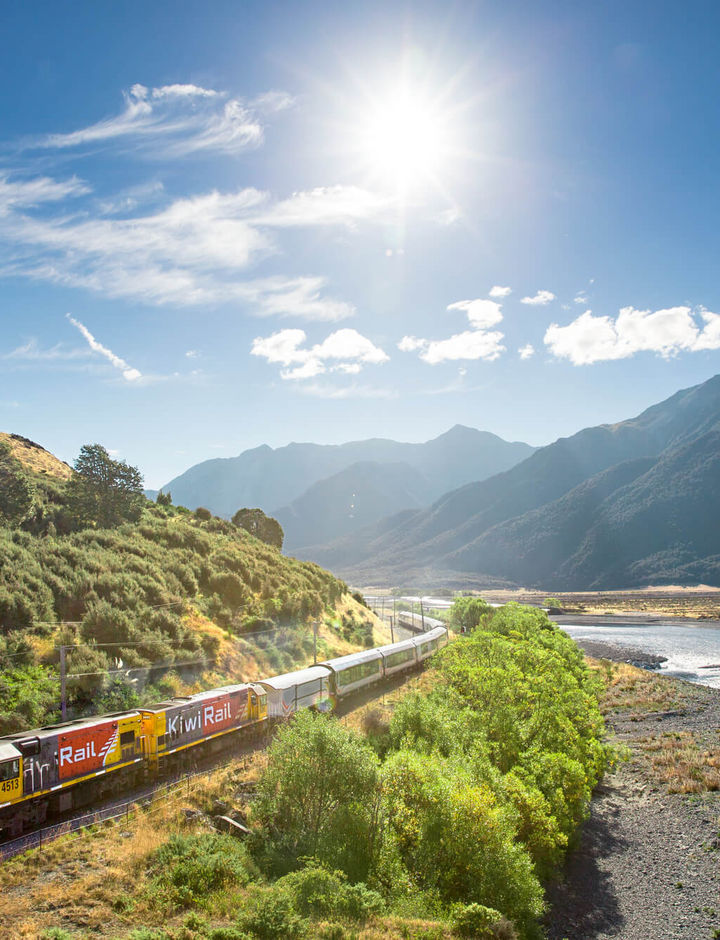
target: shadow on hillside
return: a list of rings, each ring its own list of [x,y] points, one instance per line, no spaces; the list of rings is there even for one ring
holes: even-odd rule
[[[588,940],[599,937],[621,936],[625,921],[620,909],[610,874],[600,869],[599,862],[603,859],[627,850],[627,842],[619,834],[618,808],[603,804],[603,800],[594,799],[591,815],[582,828],[578,847],[568,855],[560,880],[547,886],[548,913],[545,919],[548,940],[562,940],[566,938],[582,938]]]

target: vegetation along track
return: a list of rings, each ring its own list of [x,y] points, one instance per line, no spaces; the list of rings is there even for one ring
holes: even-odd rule
[[[33,828],[19,837],[0,840],[0,860],[6,860],[34,848],[39,847],[69,833],[78,832],[103,821],[128,815],[134,805],[145,803],[154,799],[181,794],[197,780],[205,776],[207,772],[233,760],[265,749],[279,724],[273,724],[262,740],[253,742],[229,740],[223,750],[197,761],[192,772],[179,772],[155,781],[150,787],[146,783],[136,787],[120,797],[111,797],[98,802],[93,809],[71,810],[61,815],[50,825]],[[338,703],[335,713],[340,719],[399,688],[415,675],[416,671],[395,674],[372,685],[360,688]]]

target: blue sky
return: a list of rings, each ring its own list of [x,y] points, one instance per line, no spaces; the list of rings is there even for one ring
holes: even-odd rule
[[[0,52],[0,429],[26,434],[71,463],[82,444],[96,441],[142,469],[148,486],[158,486],[202,459],[298,440],[334,443],[373,436],[426,441],[458,422],[539,445],[597,423],[619,420],[720,371],[720,285],[718,281],[719,11],[716,3],[610,2],[353,4],[285,2],[73,3],[4,4]]]

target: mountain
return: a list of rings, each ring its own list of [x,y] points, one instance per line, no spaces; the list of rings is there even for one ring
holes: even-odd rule
[[[398,507],[418,508],[431,502],[432,496],[428,481],[421,473],[407,463],[384,464],[366,461],[356,463],[325,480],[315,483],[288,506],[271,513],[282,525],[285,535],[284,548],[290,554],[309,545],[325,543],[396,511]]]
[[[505,441],[493,434],[457,425],[436,439],[420,444],[404,443],[383,439],[373,439],[337,445],[294,443],[275,449],[265,445],[244,452],[233,458],[218,458],[197,464],[162,487],[164,493],[171,492],[174,503],[193,509],[201,505],[219,515],[229,517],[240,507],[258,507],[272,514],[281,507],[289,507],[312,487],[357,464],[405,464],[423,477],[425,490],[422,501],[426,504],[445,492],[472,480],[482,479],[507,469],[530,455],[534,449],[525,443]],[[338,483],[329,483],[328,499],[337,491]],[[318,500],[317,493],[309,495],[307,506]],[[374,486],[380,486],[380,480],[376,474]]]
[[[469,484],[441,497],[429,509],[399,514],[314,552],[311,557],[351,579],[381,583],[380,577],[393,583],[416,572],[445,581],[449,577],[543,585],[547,590],[632,587],[655,580],[720,584],[720,534],[715,523],[720,496],[720,375],[703,384],[680,392],[631,420],[586,429],[541,449],[515,467],[482,482]]]

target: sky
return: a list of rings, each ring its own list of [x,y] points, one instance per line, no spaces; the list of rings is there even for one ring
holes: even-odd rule
[[[593,424],[619,421],[720,371],[720,282],[718,278],[720,7],[713,2],[513,2],[357,3],[196,0],[108,3],[57,0],[21,5],[4,0],[0,41],[0,429],[29,437],[72,464],[83,444],[96,442],[142,470],[147,486],[157,488],[198,461],[296,441],[335,443],[377,436],[416,442],[430,439],[459,423],[539,446]]]

